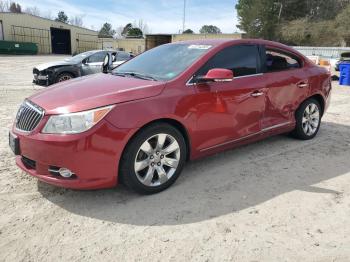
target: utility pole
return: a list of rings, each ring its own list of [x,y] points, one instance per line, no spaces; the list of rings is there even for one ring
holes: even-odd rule
[[[184,0],[183,13],[183,27],[182,34],[185,30],[185,26],[186,16],[186,0]]]

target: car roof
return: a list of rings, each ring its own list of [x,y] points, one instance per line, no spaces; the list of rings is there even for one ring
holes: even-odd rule
[[[101,50],[90,50],[85,52],[89,52],[94,53],[105,51],[106,52],[124,52],[126,51],[117,50],[107,49],[109,50],[105,50],[99,49]]]

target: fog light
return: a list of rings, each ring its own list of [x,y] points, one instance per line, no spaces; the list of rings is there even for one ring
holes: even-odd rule
[[[58,171],[59,174],[63,177],[68,178],[72,176],[73,174],[73,172],[66,168],[60,168]]]

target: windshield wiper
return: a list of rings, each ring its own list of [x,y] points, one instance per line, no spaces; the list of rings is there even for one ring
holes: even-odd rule
[[[124,76],[122,77],[129,76],[141,79],[154,81],[158,81],[157,79],[151,76],[139,73],[133,72],[116,72],[118,73],[113,73],[118,76]]]

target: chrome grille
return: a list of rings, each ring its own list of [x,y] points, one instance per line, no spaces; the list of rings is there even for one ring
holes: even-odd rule
[[[16,118],[16,128],[21,131],[29,132],[35,129],[43,117],[44,115],[44,110],[40,107],[27,100],[25,100],[18,110]]]

